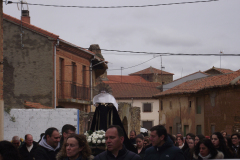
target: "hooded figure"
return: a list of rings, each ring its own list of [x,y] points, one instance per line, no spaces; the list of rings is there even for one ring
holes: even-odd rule
[[[109,126],[112,125],[118,125],[123,129],[124,133],[124,144],[128,150],[135,152],[135,148],[130,141],[126,133],[120,118],[117,111],[118,107],[118,105],[116,102],[115,98],[111,95],[107,93],[100,93],[93,98],[93,102],[96,107],[95,113],[94,114],[92,123],[91,128],[90,130],[93,131],[102,130],[106,131]]]

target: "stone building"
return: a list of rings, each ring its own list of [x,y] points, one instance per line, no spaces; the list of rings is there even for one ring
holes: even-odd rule
[[[92,96],[91,88],[95,83],[95,79],[105,72],[107,66],[103,58],[97,56],[94,52],[82,48],[59,38],[59,36],[30,24],[30,19],[28,10],[23,12],[22,22],[20,20],[5,14],[3,16],[3,34],[4,42],[3,46],[4,54],[4,86],[3,90],[5,107],[19,108],[23,108],[25,103],[34,102],[48,107],[75,108],[89,112]]]
[[[228,69],[218,68],[213,66],[213,67],[203,72],[208,74],[210,75],[212,75],[223,74],[233,72],[232,70]]]
[[[134,73],[128,74],[131,76],[139,76],[150,82],[157,82],[162,84],[166,84],[173,81],[173,75],[175,74],[171,73],[157,69],[150,66],[150,67],[140,71]]]
[[[210,135],[216,131],[226,130],[228,134],[240,131],[240,124],[239,120],[240,114],[240,100],[239,96],[240,88],[240,69],[238,71],[210,76],[188,81],[181,84],[170,89],[153,96],[159,99],[159,116],[160,118],[159,123],[166,126],[167,131],[171,134],[175,134],[179,132],[182,132],[184,136],[188,133]]]

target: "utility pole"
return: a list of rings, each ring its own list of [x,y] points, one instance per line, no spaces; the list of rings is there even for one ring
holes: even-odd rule
[[[0,141],[4,139],[4,110],[3,93],[3,0],[0,0]]]
[[[121,84],[122,82],[122,69],[125,67],[121,67]]]

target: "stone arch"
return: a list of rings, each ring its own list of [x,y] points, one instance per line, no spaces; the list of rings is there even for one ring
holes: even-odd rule
[[[126,134],[128,134],[128,121],[125,115],[122,121],[123,126],[125,130]]]

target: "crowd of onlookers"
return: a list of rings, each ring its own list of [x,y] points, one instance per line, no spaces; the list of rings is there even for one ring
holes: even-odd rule
[[[85,136],[80,134],[75,134],[76,128],[71,125],[67,124],[62,127],[61,136],[59,130],[53,127],[47,129],[44,133],[40,135],[40,140],[34,143],[32,134],[26,134],[23,140],[16,136],[13,137],[11,142],[7,141],[0,141],[0,160],[93,160],[112,160],[116,159],[121,160],[142,160],[140,159],[151,160],[159,159],[163,160],[167,159],[178,160],[216,159],[240,159],[240,149],[239,145],[240,141],[240,136],[237,132],[228,136],[226,131],[216,132],[210,136],[196,135],[189,133],[184,137],[179,133],[176,135],[167,134],[165,127],[161,125],[155,126],[150,129],[150,134],[142,134],[136,135],[136,131],[131,131],[129,138],[131,143],[135,146],[135,150],[129,151],[124,144],[124,131],[120,126],[116,125],[109,126],[105,134],[106,150],[94,157]]]
[[[195,135],[191,133],[186,134],[184,138],[180,132],[176,135],[172,135],[168,134],[168,136],[172,141],[174,146],[178,147],[182,151],[185,160],[202,159],[240,159],[240,135],[239,133],[235,133],[231,135],[227,135],[227,131],[223,131],[219,132],[215,132],[210,136],[205,136],[201,134]],[[142,157],[144,157],[145,151],[147,148],[151,146],[151,142],[150,141],[151,137],[140,134],[136,136],[136,133],[133,131],[131,131],[130,136],[130,138],[133,144],[136,143],[137,153]],[[135,137],[135,142],[134,140]]]

